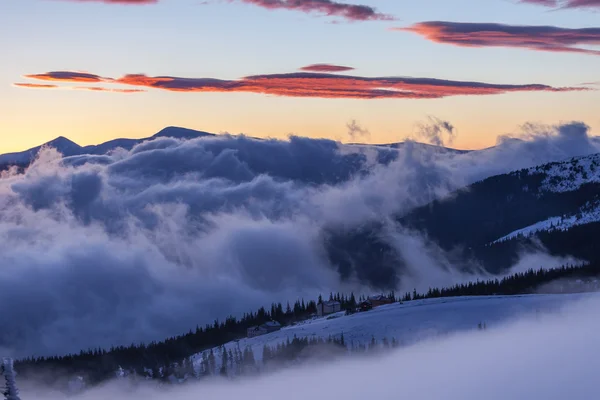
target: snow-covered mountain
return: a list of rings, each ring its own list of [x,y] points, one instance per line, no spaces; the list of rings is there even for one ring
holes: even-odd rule
[[[595,154],[590,156],[576,157],[568,161],[551,163],[529,168],[526,172],[528,176],[541,175],[545,177],[538,189],[540,197],[545,193],[559,193],[576,192],[583,187],[590,187],[600,183],[600,154]],[[519,237],[530,237],[539,232],[548,231],[567,231],[575,226],[584,225],[600,221],[600,200],[597,195],[578,208],[559,215],[553,216],[512,232],[494,241],[495,243]],[[528,190],[528,186],[523,189]]]
[[[564,256],[571,255],[585,260],[595,256],[593,238],[600,225],[600,153],[549,163],[489,178],[469,186],[444,200],[436,201],[399,219],[414,228],[425,232],[445,249],[460,247],[469,248],[471,254],[494,264],[497,268],[515,261],[518,252],[523,250],[519,245],[532,244],[538,239],[552,254]]]

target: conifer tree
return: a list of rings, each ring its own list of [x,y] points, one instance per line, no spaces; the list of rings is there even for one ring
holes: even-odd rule
[[[208,364],[209,374],[214,375],[216,372],[216,361],[213,349],[211,349],[208,356]]]
[[[264,365],[268,364],[272,357],[271,350],[267,344],[265,344],[263,348],[262,357],[263,363]]]
[[[238,343],[238,347],[235,350],[235,369],[236,375],[240,375],[241,374],[242,366],[242,354]]]
[[[202,355],[201,370],[201,374],[204,375],[209,375],[210,373],[208,358],[207,352],[203,352]]]
[[[229,349],[228,353],[229,367],[229,371],[235,371],[235,359],[233,353],[231,349]]]
[[[223,347],[221,359],[222,365],[220,371],[220,375],[226,377],[228,376],[228,361],[229,363],[227,350]]]
[[[6,400],[20,400],[18,395],[19,391],[16,385],[14,368],[13,364],[13,360],[9,358],[4,358],[2,364],[1,371],[5,381],[5,386],[3,392],[3,394]]]

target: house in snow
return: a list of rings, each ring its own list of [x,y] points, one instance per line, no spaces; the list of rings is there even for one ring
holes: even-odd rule
[[[322,302],[318,304],[317,305],[317,312],[318,316],[323,316],[335,313],[341,311],[341,303],[337,301],[325,301],[327,302]]]
[[[247,337],[250,338],[266,334],[277,331],[281,329],[281,323],[274,321],[270,321],[266,323],[258,326],[255,326],[247,329]]]
[[[373,296],[369,296],[367,300],[371,303],[372,307],[376,307],[387,304],[391,304],[393,302],[392,299],[382,295],[375,295]]]
[[[359,303],[357,309],[358,311],[363,312],[371,310],[373,307],[371,302],[367,300],[366,300]]]

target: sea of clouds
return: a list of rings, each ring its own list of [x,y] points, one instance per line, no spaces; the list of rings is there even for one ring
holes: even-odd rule
[[[518,137],[500,137],[496,147],[472,152],[454,152],[409,141],[396,147],[345,145],[330,140],[290,137],[288,141],[225,135],[187,140],[162,137],[138,145],[129,151],[118,149],[105,155],[63,157],[53,149],[43,149],[24,175],[10,169],[0,176],[0,333],[0,353],[9,356],[45,355],[77,351],[86,348],[155,340],[186,332],[191,328],[279,301],[316,297],[320,293],[378,290],[352,274],[344,280],[328,259],[323,239],[325,231],[350,230],[373,221],[384,221],[388,228],[385,240],[405,259],[398,290],[419,289],[453,283],[466,278],[453,268],[436,245],[427,241],[423,236],[394,225],[391,216],[401,214],[470,183],[500,173],[575,156],[600,152],[600,143],[582,122],[550,127],[528,125]],[[453,128],[445,121],[431,120],[424,135],[431,143],[442,144]]]

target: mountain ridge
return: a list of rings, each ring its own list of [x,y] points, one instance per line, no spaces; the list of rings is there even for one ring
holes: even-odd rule
[[[213,133],[176,126],[167,126],[151,136],[137,139],[131,138],[116,138],[99,144],[82,146],[64,136],[60,136],[50,141],[38,146],[23,151],[0,154],[0,166],[17,165],[24,166],[32,161],[43,147],[52,147],[56,149],[64,156],[85,155],[85,154],[96,155],[103,155],[117,148],[122,148],[126,150],[131,150],[134,146],[143,142],[160,138],[170,137],[187,140],[203,137],[213,137],[218,135]],[[376,144],[348,143],[347,146],[363,146],[385,148],[392,148],[396,149],[406,145],[409,141],[385,144]],[[450,152],[458,154],[470,152],[472,150],[463,150],[417,142],[411,142],[428,148],[435,149],[445,152]]]
[[[119,147],[129,151],[136,145],[146,141],[164,137],[172,137],[180,139],[189,139],[207,136],[215,136],[215,134],[174,126],[168,126],[151,136],[137,139],[127,138],[117,138],[95,145],[82,146],[64,136],[60,136],[50,141],[38,146],[19,152],[0,154],[0,165],[14,164],[21,165],[30,163],[37,155],[40,150],[44,147],[53,147],[66,157],[70,156],[87,154],[94,155],[100,155],[105,154]]]

